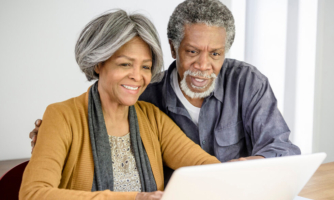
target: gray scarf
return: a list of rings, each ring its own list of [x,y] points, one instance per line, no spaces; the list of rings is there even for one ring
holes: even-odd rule
[[[91,88],[89,92],[88,111],[88,118],[90,137],[94,162],[94,176],[93,180],[92,191],[102,191],[108,189],[113,191],[113,172],[111,152],[107,130],[105,124],[98,88],[98,80]],[[157,189],[156,183],[154,178],[149,160],[141,139],[139,129],[137,115],[134,106],[130,106],[128,115],[130,128],[130,141],[134,151],[134,155],[141,183],[141,188],[142,192],[149,192],[156,191]]]

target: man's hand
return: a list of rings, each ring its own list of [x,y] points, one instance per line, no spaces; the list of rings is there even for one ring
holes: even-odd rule
[[[160,200],[162,198],[163,192],[161,191],[157,191],[153,192],[142,192],[138,193],[135,200]]]
[[[32,151],[30,152],[32,153],[37,140],[37,136],[39,129],[40,125],[42,124],[42,120],[41,119],[37,119],[35,122],[35,128],[30,132],[29,137],[30,137],[32,141],[31,142]]]
[[[247,157],[242,157],[238,159],[233,159],[227,162],[231,162],[244,161],[249,160],[260,159],[264,159],[264,157],[262,156],[251,156]]]

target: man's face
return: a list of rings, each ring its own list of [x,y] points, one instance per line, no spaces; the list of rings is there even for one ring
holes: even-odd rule
[[[176,60],[179,77],[179,81],[181,88],[185,94],[192,98],[203,98],[209,95],[213,91],[214,87],[215,78],[219,73],[224,61],[225,55],[225,44],[226,32],[224,28],[215,26],[209,26],[205,24],[200,23],[196,24],[185,25],[184,33],[184,37],[180,44],[176,54],[172,52],[173,56]]]

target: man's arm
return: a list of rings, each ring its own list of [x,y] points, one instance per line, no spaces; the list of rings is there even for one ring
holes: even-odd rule
[[[226,162],[232,162],[243,161],[250,160],[259,159],[263,159],[266,157],[260,156],[250,156],[246,157],[242,157],[237,159],[233,159]]]
[[[266,158],[300,154],[300,149],[295,145],[291,143],[289,139],[290,131],[286,123],[277,107],[277,101],[271,88],[267,78],[260,80],[257,76],[252,76],[250,83],[246,84],[243,103],[242,114],[245,132],[248,134],[251,139],[253,149],[252,152],[252,156],[261,156]]]

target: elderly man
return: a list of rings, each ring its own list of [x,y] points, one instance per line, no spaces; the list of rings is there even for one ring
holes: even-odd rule
[[[234,40],[235,32],[234,19],[227,7],[217,0],[187,0],[177,6],[169,20],[168,29],[168,35],[172,56],[175,60],[165,72],[161,73],[156,82],[150,84],[140,98],[141,100],[153,103],[168,115],[186,134],[190,138],[207,152],[217,157],[221,162],[264,158],[300,154],[300,149],[289,141],[290,131],[278,109],[276,100],[267,78],[254,67],[246,63],[232,59],[225,59],[225,54],[230,48]],[[170,174],[170,170],[166,169],[166,181]],[[30,135],[34,135],[38,129],[38,126]]]

